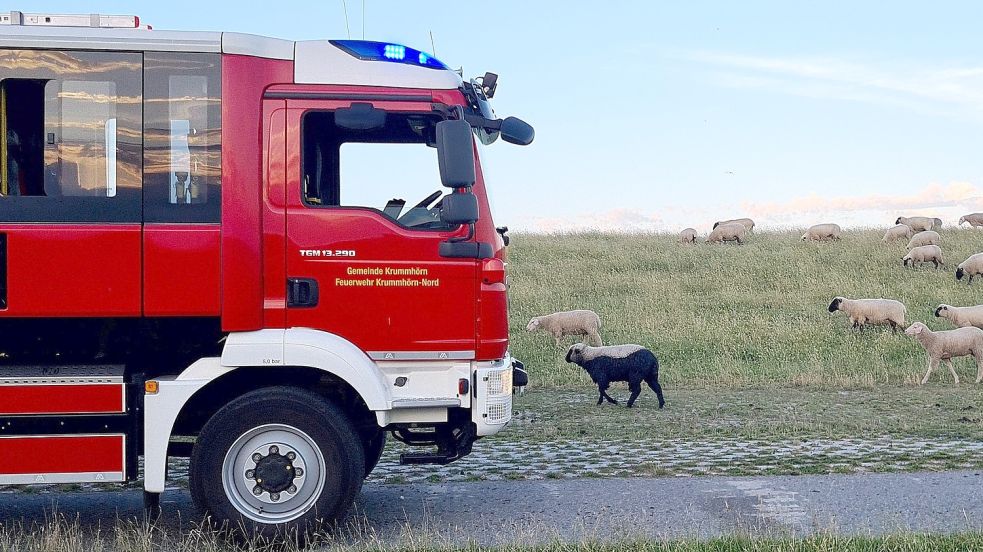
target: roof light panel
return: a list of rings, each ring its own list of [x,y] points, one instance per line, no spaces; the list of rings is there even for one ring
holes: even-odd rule
[[[383,42],[358,40],[331,40],[330,43],[356,58],[365,61],[382,61],[400,63],[433,69],[448,70],[447,66],[429,54],[403,45]]]

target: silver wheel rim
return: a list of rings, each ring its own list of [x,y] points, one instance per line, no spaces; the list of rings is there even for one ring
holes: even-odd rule
[[[270,524],[289,522],[302,516],[313,507],[323,491],[326,474],[326,464],[322,453],[314,440],[303,431],[285,424],[267,424],[251,429],[239,437],[229,449],[223,462],[222,474],[224,491],[234,508],[244,516],[254,521]],[[278,478],[276,487],[269,488],[269,481],[263,482],[259,474],[281,467],[290,475]],[[288,486],[281,489],[288,479]]]

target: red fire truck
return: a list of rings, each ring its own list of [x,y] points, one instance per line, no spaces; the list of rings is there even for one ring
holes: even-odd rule
[[[513,386],[525,385],[526,375],[508,353],[505,229],[493,225],[479,151],[497,138],[523,146],[533,141],[533,128],[516,118],[497,119],[489,105],[498,78],[491,72],[468,82],[429,54],[398,44],[350,40],[288,41],[239,33],[154,31],[128,16],[11,13],[0,18],[0,485],[134,481],[142,457],[145,500],[153,508],[165,486],[168,457],[189,457],[191,497],[215,521],[243,524],[262,533],[311,527],[343,516],[382,453],[387,433],[406,444],[430,448],[400,457],[403,463],[448,463],[467,455],[476,439],[499,432],[510,421]]]

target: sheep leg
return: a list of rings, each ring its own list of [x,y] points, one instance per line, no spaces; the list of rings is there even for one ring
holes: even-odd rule
[[[629,388],[631,392],[630,396],[627,403],[627,407],[631,408],[639,395],[641,391],[641,381],[639,380],[629,382]]]
[[[658,398],[659,404],[659,408],[661,409],[665,406],[665,401],[663,396],[663,392],[660,384],[658,381],[657,375],[652,375],[645,380],[649,386],[656,394]],[[981,374],[983,374],[983,367],[981,367]]]
[[[589,337],[595,344],[595,346],[603,346],[603,343],[600,335],[599,332],[591,330]]]
[[[892,320],[893,321],[889,321],[889,325],[890,323],[892,330],[892,332],[895,336],[898,332],[898,324]]]
[[[983,382],[983,354],[979,352],[973,355],[976,361],[978,369],[977,375],[975,383],[979,384],[979,383]]]
[[[598,383],[599,394],[600,394],[597,405],[601,405],[603,401],[601,400],[606,400],[612,404],[618,405],[618,401],[610,397],[606,392],[610,384],[606,382],[602,383]]]
[[[954,367],[953,363],[951,359],[948,359],[945,361],[953,377],[954,381],[954,383],[958,385],[959,383],[959,379],[958,375],[955,370]]]
[[[922,378],[921,383],[923,385],[927,383],[930,375],[933,370],[938,366],[939,360],[934,358],[930,358],[928,364],[928,368],[926,373],[924,377]]]
[[[971,284],[974,277],[974,275],[972,274],[969,275],[968,284]]]

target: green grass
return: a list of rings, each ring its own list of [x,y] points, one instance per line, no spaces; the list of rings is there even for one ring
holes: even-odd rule
[[[530,316],[583,307],[599,313],[605,344],[636,343],[652,348],[660,358],[664,383],[673,388],[726,388],[806,386],[840,388],[914,384],[924,371],[924,353],[915,341],[884,328],[871,328],[861,336],[850,329],[844,313],[829,314],[826,309],[833,296],[895,298],[908,307],[908,322],[922,320],[935,330],[951,327],[932,315],[936,304],[972,305],[983,303],[983,281],[972,288],[954,278],[955,266],[971,254],[983,251],[983,234],[970,230],[942,230],[945,270],[901,268],[904,243],[882,244],[880,229],[847,231],[837,243],[803,243],[798,232],[757,232],[746,245],[682,246],[670,235],[617,235],[594,233],[557,235],[515,235],[509,250],[511,293],[512,353],[526,363],[533,385],[550,388],[584,384],[588,379],[577,367],[564,363],[564,348],[556,348],[548,335],[524,331]],[[976,370],[969,359],[955,361],[962,378],[972,383]],[[576,341],[567,337],[563,347]]]
[[[489,439],[556,442],[572,440],[596,440],[677,439],[695,442],[705,442],[723,439],[751,439],[767,441],[806,438],[868,438],[889,435],[910,438],[938,438],[983,440],[983,385],[961,385],[957,388],[940,385],[927,385],[918,388],[884,387],[843,391],[800,388],[778,389],[666,389],[667,408],[659,411],[654,393],[645,388],[634,409],[610,405],[595,406],[596,387],[573,391],[532,391],[514,400],[515,415],[507,431]],[[625,398],[628,393],[624,387],[614,387],[609,393],[615,397]]]
[[[12,525],[0,526],[0,552],[42,551],[47,552],[203,552],[259,552],[315,550],[323,552],[437,552],[493,550],[523,552],[611,552],[625,550],[653,552],[925,552],[974,551],[983,550],[983,533],[975,532],[938,535],[917,534],[906,532],[883,536],[842,536],[826,533],[805,537],[752,537],[739,535],[706,540],[633,538],[611,541],[590,539],[578,542],[564,542],[557,540],[540,545],[509,543],[493,546],[455,542],[432,526],[415,527],[406,526],[395,537],[382,539],[365,526],[355,523],[332,535],[324,534],[313,539],[307,549],[294,542],[270,542],[259,540],[233,541],[213,530],[195,528],[179,531],[128,521],[120,521],[103,528],[81,526],[78,522],[56,514],[44,524],[28,528]]]

